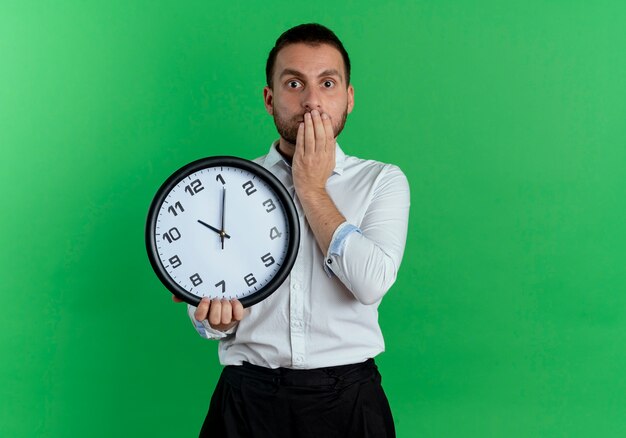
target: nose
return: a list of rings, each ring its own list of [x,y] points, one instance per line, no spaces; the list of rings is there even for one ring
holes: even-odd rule
[[[321,108],[322,104],[320,90],[315,87],[307,87],[308,89],[304,92],[302,96],[303,100],[302,99],[302,104],[306,111],[312,111],[314,108],[321,112]]]

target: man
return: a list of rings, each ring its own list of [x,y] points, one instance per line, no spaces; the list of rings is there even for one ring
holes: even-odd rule
[[[395,280],[404,250],[409,212],[409,190],[407,180],[398,167],[345,155],[335,142],[354,106],[354,90],[350,82],[350,60],[342,44],[332,31],[315,23],[293,27],[280,36],[268,57],[264,98],[266,110],[274,119],[280,138],[270,146],[269,153],[255,161],[277,176],[293,196],[300,217],[301,241],[298,256],[288,279],[267,299],[245,310],[238,300],[203,300],[196,308],[188,306],[189,314],[198,332],[204,337],[220,340],[219,361],[225,366],[213,396],[200,436],[225,437],[395,437],[392,415],[373,358],[384,350],[384,342],[378,322],[377,306]]]

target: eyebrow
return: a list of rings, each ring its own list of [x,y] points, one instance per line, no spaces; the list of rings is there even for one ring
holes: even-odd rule
[[[335,69],[327,69],[322,72],[318,75],[318,79],[319,77],[330,76],[336,76],[340,78],[343,82],[343,78],[339,71]],[[279,77],[281,78],[284,76],[288,75],[292,75],[300,77],[306,76],[302,73],[294,69],[286,68],[281,73]]]

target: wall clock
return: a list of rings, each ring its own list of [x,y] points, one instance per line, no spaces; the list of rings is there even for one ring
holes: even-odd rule
[[[175,295],[190,304],[197,305],[203,297],[233,299],[238,298],[246,308],[266,298],[280,286],[289,274],[297,256],[300,234],[298,217],[292,198],[279,180],[262,166],[245,159],[227,156],[216,156],[201,159],[185,165],[170,176],[157,191],[150,206],[146,224],[145,239],[149,260],[158,278]]]

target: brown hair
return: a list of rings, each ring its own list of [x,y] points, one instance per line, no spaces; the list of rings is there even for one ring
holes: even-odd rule
[[[346,78],[346,86],[350,85],[350,62],[348,54],[338,37],[329,29],[319,24],[313,23],[309,23],[296,26],[286,31],[277,39],[275,44],[269,54],[266,65],[266,78],[267,84],[271,89],[273,86],[272,79],[275,61],[278,53],[281,49],[290,44],[303,43],[312,45],[327,44],[334,47],[341,53],[344,63]]]

